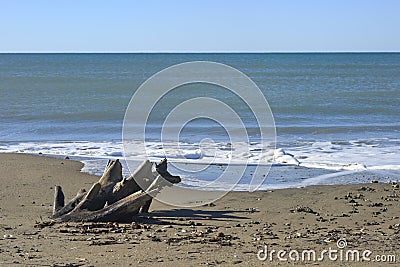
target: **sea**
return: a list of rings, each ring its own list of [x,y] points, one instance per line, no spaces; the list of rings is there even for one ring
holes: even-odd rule
[[[172,173],[181,175],[183,187],[217,190],[247,190],[257,164],[265,165],[264,178],[256,190],[266,190],[324,184],[340,184],[400,181],[400,53],[31,53],[2,53],[0,59],[0,152],[24,153],[74,159],[84,162],[83,172],[101,175],[108,159],[120,159],[123,163],[125,177],[133,171],[124,161],[124,148],[122,134],[126,110],[134,94],[145,81],[157,73],[176,64],[195,61],[208,61],[228,65],[248,76],[257,86],[267,100],[273,115],[277,140],[265,147],[260,138],[260,127],[255,120],[252,107],[248,107],[242,99],[230,91],[212,84],[189,84],[171,91],[155,104],[154,110],[147,120],[145,150],[141,140],[131,140],[133,145],[138,145],[134,155],[138,165],[143,160],[158,161],[167,156]],[[233,146],[223,122],[202,118],[195,119],[181,126],[179,141],[159,138],[163,125],[169,113],[181,103],[196,97],[206,97],[216,99],[232,109],[243,122],[248,138]],[[246,165],[241,179],[232,187],[227,180],[217,180],[231,162],[234,148],[243,146],[250,148],[249,153],[238,154],[244,161],[234,163]],[[262,152],[272,156],[266,160],[257,156]],[[150,98],[156,90],[148,90],[147,94]],[[191,171],[178,167],[184,165],[190,166]],[[204,110],[210,109],[205,105]]]

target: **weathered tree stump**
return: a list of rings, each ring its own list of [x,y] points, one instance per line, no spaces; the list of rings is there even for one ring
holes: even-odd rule
[[[55,191],[52,217],[64,221],[119,222],[130,222],[139,212],[144,213],[148,212],[152,199],[163,187],[172,185],[181,181],[180,177],[171,175],[167,170],[167,160],[163,159],[158,165],[147,160],[142,163],[130,177],[122,178],[122,166],[118,159],[114,161],[109,160],[102,176],[98,182],[94,183],[88,192],[83,189],[80,190],[75,198],[65,205],[63,192],[61,186],[55,186]]]

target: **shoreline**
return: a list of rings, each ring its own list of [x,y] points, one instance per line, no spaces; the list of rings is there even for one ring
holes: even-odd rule
[[[244,265],[259,266],[267,264],[284,264],[274,256],[273,260],[259,261],[256,253],[267,246],[269,250],[314,250],[318,252],[331,248],[337,249],[336,241],[344,238],[347,243],[345,249],[373,251],[371,257],[378,255],[395,255],[400,262],[399,228],[400,192],[397,184],[378,183],[337,185],[317,185],[305,187],[251,192],[231,192],[211,205],[192,208],[171,207],[157,202],[152,203],[150,217],[142,217],[134,228],[129,224],[109,225],[96,225],[77,223],[56,223],[50,226],[41,227],[51,212],[55,185],[62,185],[67,202],[82,187],[89,188],[99,177],[80,172],[83,164],[72,160],[25,154],[0,154],[1,191],[0,198],[0,239],[2,260],[0,264],[44,265],[71,266],[103,266],[109,264],[142,266],[161,265],[165,266],[224,265]],[[377,264],[373,262],[360,262],[332,261],[325,257],[321,265],[363,266]],[[305,262],[288,259],[288,264],[304,264]]]
[[[272,169],[279,169],[277,174],[272,171],[268,173],[268,179],[261,188],[265,190],[288,187],[286,185],[303,186],[307,179],[314,184],[326,184],[367,183],[376,178],[364,179],[361,174],[355,182],[343,176],[350,172],[357,172],[371,176],[378,176],[380,182],[388,182],[385,176],[391,176],[394,181],[400,181],[400,167],[396,159],[398,148],[398,139],[389,139],[385,141],[378,138],[350,139],[346,141],[310,141],[310,144],[305,141],[295,144],[282,143],[273,150],[268,148],[263,152],[269,155],[274,155],[273,159],[261,157],[259,144],[250,144],[251,154],[243,158],[243,162],[239,162],[237,158],[231,161],[226,158],[227,151],[224,143],[217,143],[219,153],[212,155],[214,165],[208,169],[213,175],[220,171],[217,167],[236,164],[248,164],[249,170],[261,162],[265,166],[272,164]],[[85,163],[85,172],[101,175],[104,162],[111,158],[123,158],[122,143],[113,141],[97,142],[80,141],[74,142],[53,141],[47,142],[41,141],[33,142],[1,143],[0,150],[6,153],[30,153],[34,155],[41,154],[62,158],[67,156]],[[144,152],[139,144],[135,143],[139,152],[130,159],[134,162],[141,163],[143,158],[147,158],[147,155],[152,155],[152,160],[157,161],[163,157],[165,153],[170,156],[170,161],[185,163],[176,158],[177,152],[161,149],[159,143],[149,143],[149,147]],[[203,158],[195,149],[198,144],[194,143],[185,144],[180,153],[198,158],[191,159],[188,165],[200,166],[208,164],[209,154]],[[198,181],[203,181],[207,182],[219,176],[210,175],[208,171],[196,174],[196,181],[188,184],[189,187],[196,186]],[[281,180],[281,169],[294,172],[284,174],[291,179]],[[338,174],[335,179],[319,177],[333,172]],[[178,174],[190,176],[190,167],[188,173],[184,169]],[[215,190],[224,190],[223,186],[216,186]],[[251,178],[251,172],[243,177],[247,179]],[[125,166],[124,175],[129,175]],[[312,179],[318,177],[322,179]]]
[[[269,168],[268,175],[256,191],[264,191],[295,188],[302,188],[311,186],[326,185],[345,185],[370,183],[372,181],[377,181],[381,183],[400,182],[398,178],[398,171],[390,170],[373,170],[343,169],[341,170],[320,168],[316,167],[315,168],[301,165],[281,164],[272,164]],[[110,159],[124,158],[115,156],[105,157],[106,156],[98,157],[79,155],[57,154],[53,154],[38,152],[1,152],[0,155],[4,154],[27,155],[54,158],[62,160],[67,160],[76,161],[82,164],[80,171],[85,174],[96,176],[101,176],[106,162]],[[199,184],[193,184],[190,182],[182,186],[188,188],[198,187],[200,188],[209,182],[211,177],[217,178],[228,164],[213,163],[207,172],[196,173]],[[253,170],[256,165],[248,164],[249,168],[244,174],[243,183],[239,182],[233,192],[249,192],[246,181],[250,182]],[[228,183],[229,190],[226,189],[223,185],[212,187],[208,185],[207,191],[231,191],[230,184]],[[130,175],[128,168],[124,160],[120,160],[123,166],[123,176],[125,177]],[[133,167],[139,166],[143,160],[136,159]],[[201,165],[204,163],[190,162],[189,165]],[[176,172],[176,170],[171,166],[171,171]],[[186,174],[176,173],[183,177]]]

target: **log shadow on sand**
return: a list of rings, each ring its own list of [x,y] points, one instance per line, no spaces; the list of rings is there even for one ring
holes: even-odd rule
[[[169,210],[155,210],[150,213],[151,216],[140,216],[135,219],[143,223],[154,224],[173,224],[180,225],[184,224],[186,225],[188,221],[203,221],[206,223],[210,221],[227,221],[232,222],[242,220],[251,219],[249,218],[238,214],[241,213],[248,213],[247,211],[227,210],[210,210],[188,209],[173,209]]]

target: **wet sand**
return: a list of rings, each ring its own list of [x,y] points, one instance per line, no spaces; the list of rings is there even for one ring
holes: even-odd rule
[[[82,187],[89,188],[99,177],[81,173],[82,164],[75,161],[20,154],[0,154],[0,266],[199,266],[228,266],[301,265],[308,264],[324,266],[382,266],[391,264],[395,267],[395,262],[377,263],[378,258],[393,261],[393,254],[400,263],[400,192],[398,184],[380,184],[376,183],[352,185],[312,186],[305,188],[253,192],[232,192],[210,205],[193,208],[175,208],[156,202],[152,204],[150,216],[141,216],[134,224],[92,223],[60,223],[48,219],[52,209],[54,185],[62,185],[67,202]],[[258,259],[257,253],[266,246],[268,251],[265,261]],[[308,251],[316,251],[316,260],[306,258]],[[360,262],[350,256],[356,249],[359,253]],[[280,254],[282,261],[278,258],[279,250],[285,251]],[[324,250],[328,251],[320,262]],[[361,261],[364,251],[366,260]],[[258,256],[265,257],[263,251]],[[306,256],[303,262],[302,253]]]

